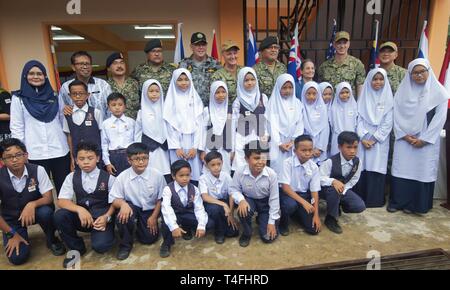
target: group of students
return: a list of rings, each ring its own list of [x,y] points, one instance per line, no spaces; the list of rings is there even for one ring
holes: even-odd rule
[[[257,212],[259,235],[264,242],[270,243],[279,235],[289,235],[289,219],[294,216],[309,234],[317,234],[321,228],[318,206],[320,198],[327,201],[327,213],[324,224],[334,233],[343,233],[338,221],[341,209],[347,213],[361,213],[366,207],[380,207],[384,204],[390,133],[394,127],[395,137],[391,192],[388,211],[403,210],[407,213],[425,213],[431,208],[439,146],[438,138],[446,117],[447,93],[436,79],[427,60],[419,59],[409,64],[409,71],[394,98],[384,69],[375,69],[369,72],[360,97],[356,103],[350,83],[340,83],[335,88],[329,83],[308,82],[303,87],[301,101],[295,97],[295,82],[291,75],[283,74],[277,79],[271,98],[260,92],[257,75],[252,68],[244,67],[238,73],[236,101],[229,105],[227,85],[219,80],[211,84],[209,106],[205,108],[194,86],[190,72],[182,68],[175,70],[165,96],[159,81],[149,80],[143,84],[140,109],[136,121],[125,116],[126,97],[116,92],[108,96],[107,103],[111,116],[103,121],[103,114],[88,104],[89,93],[86,83],[75,80],[67,86],[74,106],[64,106],[51,98],[48,80],[36,87],[26,76],[36,65],[28,67],[24,75],[30,86],[13,96],[13,104],[23,106],[33,118],[44,111],[52,113],[40,116],[42,128],[58,122],[68,137],[72,171],[59,186],[55,180],[59,209],[55,214],[51,194],[52,186],[44,169],[28,158],[27,149],[20,140],[28,138],[10,139],[2,143],[0,153],[5,165],[0,171],[1,228],[8,258],[14,264],[21,264],[28,258],[29,250],[26,227],[36,222],[40,224],[47,236],[47,245],[55,255],[62,255],[66,248],[54,235],[57,228],[66,247],[84,254],[87,249],[76,231],[91,231],[92,249],[100,253],[108,252],[115,242],[114,225],[118,229],[120,240],[118,259],[127,259],[133,246],[135,227],[137,239],[144,244],[155,243],[161,230],[163,241],[160,250],[161,257],[168,257],[175,238],[204,237],[206,229],[214,229],[215,241],[220,244],[227,238],[239,235],[239,226],[234,216],[235,204],[241,225],[240,246],[248,246],[252,235],[252,218]],[[41,111],[28,105],[33,94],[37,97],[47,95],[49,102],[42,102]],[[65,258],[64,267],[71,261]]]

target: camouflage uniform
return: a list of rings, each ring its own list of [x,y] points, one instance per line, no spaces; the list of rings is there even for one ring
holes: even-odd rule
[[[350,83],[352,87],[353,93],[356,96],[357,91],[356,90],[357,86],[363,85],[366,77],[366,73],[365,68],[362,62],[358,59],[350,55],[349,54],[343,63],[337,63],[334,57],[328,60],[321,64],[319,68],[318,75],[320,82],[328,82],[332,84],[334,88],[340,83],[345,81]]]
[[[195,88],[203,102],[204,106],[208,106],[209,104],[210,85],[211,81],[211,77],[215,72],[221,68],[220,63],[213,58],[209,57],[198,65],[191,56],[182,60],[179,65],[180,68],[185,68],[191,72]]]
[[[108,83],[111,87],[112,91],[119,93],[125,96],[126,100],[126,105],[127,107],[125,115],[135,120],[137,116],[137,113],[140,109],[140,90],[138,82],[134,78],[127,77],[123,86],[121,87],[112,79],[108,79]]]
[[[407,72],[407,70],[406,69],[396,65],[394,65],[391,69],[387,70],[387,74],[392,90],[394,96],[400,84],[405,76]]]
[[[270,98],[277,79],[280,75],[287,72],[287,67],[282,63],[276,60],[274,71],[273,69],[273,73],[270,68],[262,60],[260,62],[253,66],[253,68],[256,72],[261,92],[265,94]]]
[[[139,82],[139,91],[141,91],[144,82],[150,79],[155,79],[160,82],[164,92],[164,96],[166,95],[172,76],[173,71],[178,67],[175,64],[163,62],[162,66],[156,69],[153,65],[148,62],[141,64],[136,67],[130,75]]]
[[[238,65],[236,71],[236,75],[233,75],[228,71],[224,68],[222,68],[215,72],[211,77],[211,83],[215,81],[222,81],[226,83],[228,90],[229,106],[231,107],[233,103],[237,96],[237,75],[239,71],[242,67]]]

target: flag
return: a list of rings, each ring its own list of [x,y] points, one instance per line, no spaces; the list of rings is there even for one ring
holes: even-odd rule
[[[380,65],[379,53],[378,46],[378,39],[379,25],[379,21],[377,20],[375,20],[376,25],[375,34],[375,40],[373,41],[373,45],[371,49],[371,55],[369,68],[371,69],[378,68]]]
[[[255,65],[259,60],[259,56],[258,51],[256,46],[256,42],[250,24],[248,24],[248,32],[247,51],[247,55],[246,66],[251,67]]]
[[[429,45],[428,42],[428,30],[427,21],[424,21],[424,25],[421,36],[419,45],[419,49],[418,58],[423,58],[428,59],[428,50]]]
[[[216,33],[214,29],[213,32],[213,42],[212,46],[211,57],[218,61],[219,61],[219,56],[217,44],[216,39]]]
[[[330,40],[329,46],[326,57],[327,60],[335,56],[336,51],[333,44],[334,44],[336,34],[337,30],[337,23],[335,19],[334,20],[332,31],[332,36]]]
[[[444,58],[443,65],[440,74],[439,80],[442,85],[446,88],[449,93],[450,93],[450,68],[449,64],[450,60],[450,38],[447,43],[447,47],[446,54]],[[450,100],[449,103],[448,108],[450,108]]]
[[[183,41],[182,32],[182,23],[179,23],[178,26],[178,37],[175,50],[174,59],[174,63],[177,64],[182,60],[185,58],[184,53]]]
[[[293,76],[294,80],[298,80],[301,76],[301,59],[299,43],[298,26],[298,22],[295,28],[294,34],[291,40],[291,45],[290,49],[288,67],[287,69],[289,74]]]

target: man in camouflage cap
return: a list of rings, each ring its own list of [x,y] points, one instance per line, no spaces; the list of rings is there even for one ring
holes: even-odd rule
[[[354,96],[360,96],[366,75],[365,67],[360,60],[348,54],[348,50],[350,46],[350,36],[348,32],[344,31],[341,31],[336,33],[336,37],[333,45],[336,50],[335,56],[324,62],[319,68],[318,75],[321,82],[329,82],[335,87],[340,83],[345,81],[351,84]]]
[[[278,60],[278,57],[280,49],[278,38],[273,36],[269,36],[262,41],[259,47],[260,56],[261,60],[253,67],[256,72],[258,79],[259,85],[261,92],[265,94],[270,98],[273,89],[277,79],[280,75],[287,72],[286,66]]]
[[[395,60],[397,59],[398,55],[398,48],[396,44],[390,41],[383,43],[380,47],[379,51],[380,61],[380,67],[386,70],[387,74],[392,90],[394,96],[401,82],[405,76],[407,71],[406,69],[399,66],[395,64]]]
[[[222,81],[226,83],[228,88],[229,105],[230,109],[232,105],[237,96],[237,76],[239,71],[242,67],[238,63],[238,54],[239,48],[237,44],[233,41],[229,40],[222,45],[222,56],[224,60],[224,66],[213,74],[211,78],[211,83],[218,80]]]
[[[209,106],[209,100],[211,77],[215,72],[221,68],[220,63],[213,58],[207,55],[206,48],[207,50],[207,42],[205,34],[200,32],[194,32],[191,37],[191,43],[190,47],[193,53],[190,57],[182,60],[179,65],[180,68],[184,68],[190,71],[192,75],[193,81],[196,89],[205,106]]]
[[[139,92],[140,90],[138,82],[134,79],[126,75],[126,65],[124,60],[123,53],[115,52],[108,57],[106,63],[106,67],[110,77],[109,77],[107,81],[111,88],[112,92],[116,92],[121,94],[125,96],[126,100],[126,106],[127,108],[125,114],[131,118],[136,119],[137,113],[140,109],[140,96]]]
[[[173,71],[178,67],[174,64],[170,64],[165,62],[163,56],[163,52],[162,43],[160,39],[152,39],[145,45],[144,51],[147,55],[147,62],[142,64],[138,65],[131,74],[132,77],[139,81],[140,91],[144,82],[150,79],[155,79],[160,82],[164,92],[164,97],[166,94],[169,86]]]

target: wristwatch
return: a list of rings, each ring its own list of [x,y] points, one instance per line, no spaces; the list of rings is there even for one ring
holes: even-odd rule
[[[8,239],[9,239],[13,238],[16,233],[16,232],[12,227],[10,231],[5,233],[5,234],[7,238]]]

